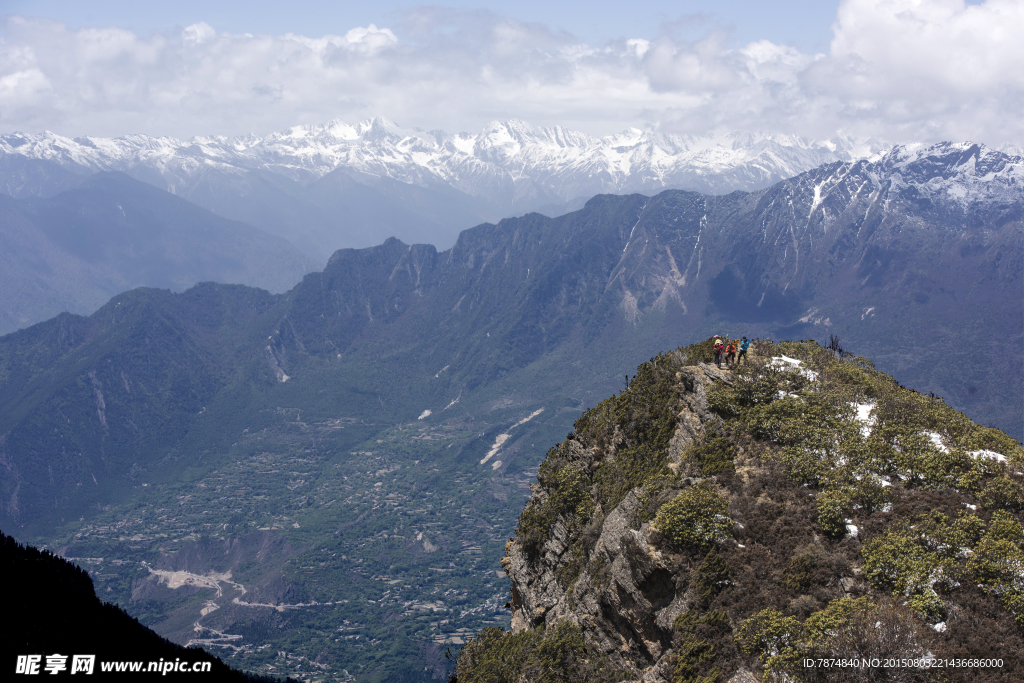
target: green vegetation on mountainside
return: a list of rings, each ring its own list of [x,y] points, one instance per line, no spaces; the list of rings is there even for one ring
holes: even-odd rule
[[[749,363],[732,368],[710,384],[705,398],[712,411],[701,436],[671,462],[669,445],[689,389],[680,378],[683,367],[712,361],[710,340],[659,356],[642,365],[626,389],[580,416],[570,437],[550,450],[538,473],[539,485],[520,517],[515,544],[533,564],[556,562],[545,548],[557,523],[568,529],[567,547],[553,569],[573,615],[574,599],[600,603],[602,591],[614,591],[606,557],[594,547],[609,514],[631,490],[641,502],[630,524],[657,546],[658,566],[671,573],[676,599],[664,598],[674,627],[659,634],[675,681],[723,682],[742,666],[793,681],[835,680],[839,672],[803,668],[803,659],[873,657],[1001,659],[1000,668],[971,665],[942,671],[943,680],[1009,680],[1023,675],[1024,637],[1024,448],[999,430],[978,425],[939,399],[906,389],[862,358],[838,354],[808,342],[754,342]],[[627,634],[621,650],[602,650],[588,633],[592,612],[584,618],[544,622],[513,634],[482,633],[459,660],[457,680],[517,681],[527,668],[500,664],[512,650],[520,662],[536,661],[552,634],[583,627],[570,650],[561,660],[579,663],[558,674],[562,680],[604,680],[617,665],[624,677],[645,658]],[[841,672],[844,680],[890,680],[878,669]],[[935,671],[912,669],[900,672],[908,680],[931,680]],[[573,592],[583,571],[594,593]],[[612,658],[600,672],[582,665]]]

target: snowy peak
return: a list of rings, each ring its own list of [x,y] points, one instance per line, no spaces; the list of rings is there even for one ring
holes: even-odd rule
[[[1017,214],[1020,209],[1007,210],[1024,202],[1024,159],[971,142],[956,143],[945,142],[929,145],[901,145],[870,159],[829,164],[799,175],[768,191],[765,201],[781,206],[788,205],[796,220],[796,225],[828,232],[851,211],[865,221],[891,205],[916,206],[916,211],[930,216],[933,223],[952,231],[966,230],[975,225],[994,223]]]
[[[973,178],[990,180],[998,177],[1021,178],[1023,160],[1021,155],[1004,153],[973,142],[950,143],[946,142],[928,146],[922,145],[896,146],[878,162],[890,173],[897,173],[907,178],[914,178],[916,182],[929,182],[936,179],[948,180]]]
[[[131,135],[114,139],[90,137],[68,138],[49,132],[38,135],[11,134],[0,136],[0,153],[50,161],[75,172],[121,171],[174,191],[196,186],[213,171],[236,178],[253,171],[276,173],[307,185],[340,168],[358,179],[386,178],[422,187],[449,187],[483,201],[498,216],[577,200],[601,193],[655,193],[670,187],[712,194],[758,190],[834,162],[842,163],[828,172],[847,176],[858,163],[875,189],[887,181],[894,190],[912,185],[928,196],[944,196],[962,203],[970,197],[994,197],[1021,189],[1021,157],[967,142],[889,147],[877,140],[854,140],[841,131],[828,140],[810,140],[796,136],[754,131],[692,135],[630,129],[598,138],[559,126],[538,128],[520,120],[492,121],[478,133],[426,132],[377,117],[352,124],[339,119],[294,127],[265,136],[172,138]],[[820,179],[813,204],[820,204],[828,187],[839,181]]]
[[[935,200],[951,201],[963,205],[1010,194],[1017,202],[1024,193],[1024,159],[1019,155],[1010,155],[973,142],[943,142],[931,145],[901,145],[864,164],[864,172],[872,178],[876,187],[889,186],[894,190],[901,191],[911,188],[915,194]],[[836,173],[849,172],[842,169]]]
[[[353,124],[338,119],[318,124],[300,125],[262,137],[256,135],[196,137],[186,141],[135,134],[114,139],[86,137],[72,139],[49,133],[34,136],[18,134],[0,136],[0,152],[51,161],[79,171],[119,170],[152,180],[155,172],[171,186],[204,169],[217,168],[230,173],[257,169],[276,172],[307,184],[341,167],[362,176],[387,177],[418,185],[445,184],[500,207],[513,208],[527,193],[540,201],[566,201],[603,192],[655,192],[670,186],[715,193],[757,189],[830,161],[855,159],[846,140],[822,142],[751,132],[701,136],[666,134],[632,128],[600,139],[559,126],[536,128],[521,120],[493,121],[477,134],[407,129],[380,116]]]

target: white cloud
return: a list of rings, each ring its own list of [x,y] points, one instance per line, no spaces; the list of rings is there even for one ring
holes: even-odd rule
[[[182,38],[185,44],[199,44],[207,42],[215,38],[216,34],[215,30],[211,26],[204,22],[199,22],[185,28],[182,33]]]
[[[961,0],[845,0],[838,10],[829,54],[809,54],[762,39],[735,50],[715,26],[693,42],[662,36],[589,45],[568,34],[478,11],[417,7],[393,30],[372,25],[322,37],[225,34],[200,21],[175,34],[140,35],[120,29],[70,29],[56,21],[11,16],[0,27],[0,131],[51,129],[65,134],[118,135],[134,132],[175,135],[259,133],[335,118],[353,120],[381,114],[406,125],[470,131],[493,119],[522,118],[538,124],[558,123],[601,135],[637,124],[696,132],[718,129],[760,129],[827,137],[837,130],[894,140],[974,139],[992,144],[1023,143],[1024,51],[1024,2],[999,0],[966,6]]]

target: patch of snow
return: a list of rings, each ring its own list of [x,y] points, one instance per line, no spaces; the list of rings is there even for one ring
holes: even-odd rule
[[[440,370],[435,374],[435,378],[438,378],[441,372],[443,372],[448,369],[451,365],[446,365]],[[339,356],[340,358],[340,353]]]
[[[852,538],[856,538],[858,536],[859,530],[857,526],[851,523],[853,520],[845,520],[846,524],[845,525],[848,535]]]
[[[861,317],[861,320],[864,320],[866,316],[872,315],[872,313],[875,309],[875,307],[870,307],[866,309],[865,310]]]
[[[969,452],[969,455],[976,459],[979,458],[986,458],[1005,463],[1007,460],[1006,456],[993,451],[983,449]]]
[[[502,461],[500,460],[496,460],[492,465],[492,470],[496,470],[497,469],[502,465]]]
[[[422,420],[431,415],[432,411],[428,409],[425,409],[417,419]]]
[[[546,408],[542,407],[521,420],[510,427],[511,429],[526,423],[543,412]]]
[[[853,403],[849,404],[856,410],[856,420],[861,423],[860,432],[864,438],[868,438],[876,421],[875,417],[870,414],[875,405],[874,403]]]
[[[932,627],[936,632],[941,633],[945,632],[947,630],[947,626],[946,622],[940,622],[932,626]]]
[[[511,436],[507,433],[503,433],[498,435],[495,442],[490,450],[480,462],[480,466],[484,464],[499,451],[501,447]],[[509,431],[529,421],[543,412],[546,408],[542,407],[516,423],[509,427]],[[497,465],[491,465],[496,469],[500,464],[500,460]]]
[[[501,447],[510,437],[510,435],[506,433],[497,435],[496,440],[489,451],[484,458],[480,461],[480,465],[484,464],[492,457],[496,454]]]
[[[815,210],[821,203],[822,200],[821,189],[823,183],[820,183],[815,186],[813,200],[812,205],[810,211],[808,215],[808,220],[812,217]]]
[[[943,443],[942,438],[940,434],[936,432],[925,432],[925,435],[929,437],[936,449],[944,453],[948,453],[949,451],[948,447]]]
[[[972,504],[967,503],[963,504],[968,508],[972,510],[972,511],[977,510],[977,506]]]
[[[770,362],[775,367],[787,371],[796,371],[812,381],[816,381],[818,377],[817,372],[802,367],[802,361],[782,355],[777,357],[773,357]]]

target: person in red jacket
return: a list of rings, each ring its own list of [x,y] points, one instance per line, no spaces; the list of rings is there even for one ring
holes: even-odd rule
[[[722,339],[717,335],[715,335],[714,340],[714,352],[715,362],[716,366],[721,367],[721,359],[724,347]]]

